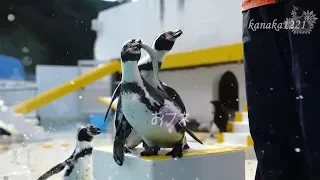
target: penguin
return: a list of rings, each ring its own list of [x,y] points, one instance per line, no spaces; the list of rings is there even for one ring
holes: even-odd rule
[[[79,128],[77,134],[77,138],[76,147],[71,156],[63,162],[55,166],[38,178],[38,180],[43,180],[47,179],[53,175],[58,173],[65,169],[66,169],[64,176],[64,180],[93,180],[92,167],[92,152],[93,148],[92,143],[94,136],[100,134],[101,130],[93,125],[87,125]]]
[[[166,93],[175,100],[178,105],[183,109],[183,113],[186,114],[186,109],[184,104],[180,96],[175,90],[164,83],[159,79],[159,71],[166,55],[173,47],[177,38],[181,36],[184,33],[180,30],[173,31],[167,31],[157,36],[152,44],[152,48],[145,44],[142,44],[142,48],[147,51],[149,55],[146,56],[140,60],[139,59],[138,65],[141,76],[151,85],[156,88]],[[116,132],[116,139],[114,143],[114,157],[117,164],[122,165],[124,156],[123,157],[123,152],[128,153],[132,149],[139,145],[142,141],[142,139],[132,127],[127,122],[126,127],[132,130],[129,135],[126,139],[120,139],[124,137],[118,137]],[[121,111],[121,101],[122,100],[118,99],[117,109],[114,121],[115,125],[115,130],[121,121],[126,121],[126,120]],[[105,118],[105,120],[111,107],[112,102],[119,96],[120,92],[119,85],[118,85],[113,94],[112,99],[107,111]],[[122,143],[126,143],[126,147],[123,147]],[[189,148],[187,143],[184,148]],[[154,64],[153,62],[158,62]]]
[[[226,107],[218,100],[214,100],[216,101],[211,101],[211,102],[214,106],[215,111],[214,114],[214,118],[211,124],[211,131],[210,136],[213,137],[213,132],[218,126],[219,131],[222,132],[227,132],[227,126],[229,119],[229,114]]]
[[[127,122],[121,122],[117,128],[118,136],[127,136],[129,131],[122,127],[130,126],[138,133],[145,143],[145,148],[141,155],[144,156],[157,155],[160,148],[173,148],[171,152],[166,154],[175,157],[183,157],[183,150],[186,144],[185,131],[202,145],[202,143],[190,130],[186,128],[185,115],[182,109],[169,95],[147,83],[145,79],[141,77],[138,65],[138,61],[141,56],[141,49],[143,45],[140,39],[133,39],[126,42],[122,49],[121,54],[122,77],[120,90],[121,108],[124,117],[126,118]],[[157,63],[153,62],[154,67]],[[123,129],[118,132],[118,130],[122,128]]]

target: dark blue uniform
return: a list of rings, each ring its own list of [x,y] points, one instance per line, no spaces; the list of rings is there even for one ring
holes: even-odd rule
[[[257,7],[243,11],[243,33],[244,55],[245,73],[250,129],[258,161],[258,166],[256,174],[256,180],[320,180],[320,117],[319,117],[320,107],[320,20],[317,20],[310,34],[298,35],[292,33],[292,31],[279,26],[259,27],[255,29],[252,23],[281,23],[288,17],[292,17],[291,14],[294,4],[298,6],[298,16],[303,11],[313,11],[320,19],[320,13],[319,2],[307,0],[290,2],[283,2]]]

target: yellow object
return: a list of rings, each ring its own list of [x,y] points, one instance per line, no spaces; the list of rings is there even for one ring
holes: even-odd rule
[[[251,135],[250,134],[247,138],[247,142],[249,147],[253,147],[254,146],[254,142]]]
[[[216,149],[211,149],[193,150],[186,150],[183,154],[184,157],[200,156],[202,155],[219,154],[238,151],[243,151],[243,149],[237,148],[218,148]],[[152,161],[159,160],[164,160],[171,159],[172,157],[164,155],[165,154],[158,154],[160,155],[148,156],[140,156],[141,159],[148,160],[154,160]]]
[[[248,107],[246,103],[244,106],[244,111],[247,112],[248,112]]]
[[[233,132],[233,123],[232,122],[228,122],[227,125],[227,132]]]
[[[242,112],[236,112],[235,115],[235,122],[242,122],[243,120],[243,116]]]
[[[111,61],[111,62],[104,65],[100,67],[86,73],[76,78],[61,85],[46,92],[19,104],[15,106],[15,112],[18,113],[24,114],[28,113],[45,105],[59,98],[79,89],[80,88],[85,86],[95,81],[104,77],[104,76],[112,74],[120,70],[120,61]]]
[[[168,55],[166,57],[161,69],[170,69],[183,68],[201,66],[205,65],[209,65],[225,63],[230,63],[239,62],[244,59],[243,58],[243,47],[242,43],[239,43],[235,44],[216,47],[206,49],[196,50]]]
[[[50,145],[43,145],[42,147],[46,149],[51,149],[53,147]]]
[[[109,106],[111,102],[111,98],[110,101],[108,98],[104,97],[99,97],[99,100],[105,104]],[[115,111],[117,106],[118,105],[112,104],[111,107],[111,109]]]
[[[69,147],[71,145],[66,143],[65,144],[61,144],[62,147]]]
[[[217,133],[216,138],[217,143],[223,143],[224,142],[224,138],[223,133]]]
[[[199,149],[197,150],[193,149],[185,150],[183,154],[184,157],[188,157],[205,155],[216,154],[228,153],[229,152],[243,151],[243,148],[234,148],[227,147],[223,148],[207,149]],[[140,156],[141,159],[148,160],[154,160],[152,161],[161,160],[165,160],[173,158],[171,156],[167,156],[164,154],[158,154],[160,155],[148,156]],[[100,147],[97,149],[106,150],[112,150],[112,146],[102,146],[104,147]]]
[[[88,72],[78,77],[59,86],[30,99],[15,106],[15,113],[26,114],[35,110],[43,106],[48,104],[53,101],[64,96],[108,75],[121,71],[121,64],[118,59],[110,62],[98,68]],[[204,65],[220,64],[223,63],[240,62],[243,58],[243,47],[241,43],[236,44],[228,45],[223,46],[205,49],[179,53],[173,54],[168,55],[162,66],[162,69],[170,69],[183,68],[194,67]]]

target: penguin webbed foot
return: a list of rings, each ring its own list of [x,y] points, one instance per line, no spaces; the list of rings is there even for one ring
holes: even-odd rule
[[[140,153],[141,156],[147,156],[158,155],[158,151],[161,149],[158,147],[149,147],[145,146],[144,149],[145,150]]]
[[[124,146],[123,153],[131,153],[131,151],[129,149],[131,148],[125,147]]]
[[[190,146],[187,144],[186,143],[183,147],[183,151],[184,150],[190,149]]]
[[[172,158],[176,158],[176,157],[180,158],[183,157],[183,148],[184,150],[187,146],[190,147],[186,144],[185,146],[181,146],[183,145],[179,143],[180,144],[175,145],[173,149],[168,154],[167,152],[166,156],[172,156]]]

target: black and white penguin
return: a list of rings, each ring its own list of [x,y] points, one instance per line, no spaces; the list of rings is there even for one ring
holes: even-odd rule
[[[214,118],[211,125],[212,125],[212,129],[216,129],[214,128],[217,127],[218,127],[220,132],[227,132],[227,126],[229,119],[229,114],[227,109],[219,100],[211,101],[211,102],[214,106],[215,111],[214,112]],[[210,133],[210,136],[213,136],[213,133]],[[214,130],[210,130],[212,131]]]
[[[144,57],[138,62],[139,70],[141,75],[150,85],[164,91],[171,97],[175,100],[178,105],[182,108],[185,113],[186,111],[185,106],[181,98],[177,92],[172,88],[167,85],[160,80],[158,74],[165,57],[173,47],[177,38],[181,36],[183,33],[180,29],[175,31],[167,31],[158,35],[155,39],[153,43],[152,48],[145,44],[142,44],[142,48],[148,52],[148,55]],[[119,97],[120,91],[120,83],[116,88],[112,96],[111,101],[105,116],[105,120],[111,108],[111,106],[114,100]],[[115,118],[115,128],[120,121]],[[156,60],[158,63],[156,67],[151,63]],[[118,105],[122,103],[118,101]]]
[[[135,131],[140,135],[146,145],[145,150],[140,154],[144,156],[156,155],[160,148],[173,148],[173,150],[167,154],[173,157],[182,157],[182,152],[186,144],[185,131],[192,137],[200,143],[203,144],[190,130],[185,127],[186,124],[184,120],[185,114],[180,106],[166,93],[158,89],[153,87],[142,78],[138,66],[138,61],[141,56],[141,49],[142,45],[141,40],[134,39],[127,42],[123,47],[121,53],[122,78],[120,92],[121,104],[122,104],[121,108],[123,113],[127,120],[125,124],[119,123],[117,129],[121,129],[121,126],[130,124]],[[123,130],[117,131],[119,137],[123,136],[127,131]]]
[[[98,128],[91,125],[88,125],[80,127],[77,133],[77,138],[76,147],[74,151],[70,157],[63,162],[55,166],[38,178],[38,180],[43,180],[47,179],[53,175],[58,173],[65,169],[66,169],[64,176],[64,180],[93,180],[92,167],[92,152],[93,148],[92,143],[94,136],[100,134],[101,130]]]
[[[182,35],[182,30],[178,30],[174,31],[169,31],[162,33],[156,37],[152,45],[152,48],[145,44],[142,44],[142,48],[150,54],[139,60],[138,65],[141,76],[152,86],[167,93],[170,97],[174,99],[177,104],[183,109],[183,113],[186,114],[186,109],[184,104],[181,98],[177,92],[172,88],[160,81],[159,76],[159,71],[166,55],[173,47],[177,38]],[[124,156],[123,157],[123,152],[131,152],[127,149],[132,149],[139,145],[142,141],[142,139],[137,133],[130,125],[131,124],[126,123],[125,127],[132,130],[127,138],[119,137],[116,132],[114,147],[114,157],[118,165],[122,165]],[[116,130],[121,121],[126,121],[126,120],[121,111],[121,101],[119,98],[118,101],[117,108],[114,121]],[[111,106],[112,102],[120,95],[120,89],[118,85],[112,96],[112,99],[107,111],[106,118]],[[121,143],[125,143],[127,147],[121,148],[123,147]],[[186,143],[185,148],[190,148]]]

